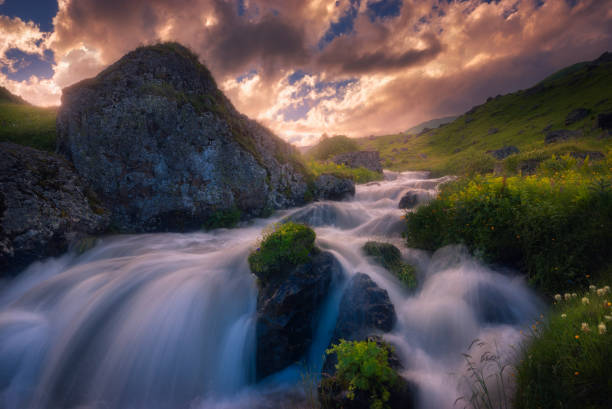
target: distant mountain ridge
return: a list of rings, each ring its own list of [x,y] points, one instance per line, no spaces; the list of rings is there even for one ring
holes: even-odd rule
[[[405,131],[406,134],[415,134],[420,132],[427,128],[430,129],[438,128],[439,126],[447,124],[453,122],[459,116],[448,116],[446,117],[436,118],[421,123]]]
[[[30,105],[29,103],[22,98],[12,93],[6,88],[2,86],[0,86],[0,102],[6,102],[13,103],[17,104]]]

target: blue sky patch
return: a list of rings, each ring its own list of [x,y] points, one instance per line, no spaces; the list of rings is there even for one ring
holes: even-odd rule
[[[235,78],[238,83],[244,82],[242,81],[248,80],[254,77],[259,72],[255,69],[251,69],[251,70]]]
[[[400,16],[401,8],[403,4],[402,0],[379,0],[377,1],[368,1],[367,7],[368,11],[368,16],[373,23],[377,18],[385,19],[383,18],[390,18]]]
[[[303,70],[299,69],[298,69],[288,76],[287,78],[290,85],[294,85],[294,84],[302,79],[306,74]]]
[[[53,26],[52,21],[58,11],[58,2],[51,0],[5,0],[4,4],[0,5],[0,14],[8,16],[12,18],[17,17],[21,18],[24,21],[33,21],[39,26],[42,31],[49,32],[53,30]]]
[[[330,26],[319,42],[318,47],[321,50],[339,36],[351,33],[354,29],[354,21],[358,13],[361,0],[350,0],[350,5],[345,13],[335,22],[331,22]],[[336,1],[336,7],[340,7],[340,2]]]
[[[18,49],[12,49],[6,52],[6,57],[14,62],[13,68],[17,69],[14,73],[6,66],[1,66],[0,71],[7,76],[10,80],[22,82],[27,80],[33,75],[41,79],[49,79],[55,74],[52,66],[54,62],[54,56],[53,52],[49,50],[45,51],[43,58],[35,54],[28,54]]]

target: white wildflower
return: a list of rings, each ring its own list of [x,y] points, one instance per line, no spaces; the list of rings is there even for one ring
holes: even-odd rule
[[[598,330],[599,334],[605,334],[607,329],[605,324],[602,321],[598,326]]]
[[[571,294],[572,298],[577,298],[577,293],[573,293]]]
[[[606,321],[612,321],[612,316],[608,315],[605,315],[604,318]]]
[[[596,294],[597,292],[597,296],[601,297],[605,295],[606,292],[604,288],[599,288],[601,289],[597,289]]]
[[[561,318],[565,319],[566,317],[567,319],[567,314],[563,313],[562,315],[561,313]]]
[[[581,330],[584,332],[590,332],[590,329],[588,323],[584,322],[581,325]]]
[[[560,302],[562,300],[562,296],[559,294],[555,294],[554,299],[558,302]]]
[[[583,305],[587,305],[591,303],[590,302],[589,298],[585,297],[584,296],[581,300],[581,301]]]
[[[571,294],[567,293],[565,293],[564,296],[565,301],[569,301],[571,298]]]
[[[596,292],[597,288],[595,285],[591,285],[590,284],[589,289],[591,292]]]

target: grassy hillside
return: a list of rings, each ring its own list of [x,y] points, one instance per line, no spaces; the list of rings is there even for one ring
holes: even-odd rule
[[[438,118],[423,122],[411,128],[404,133],[409,134],[415,134],[420,132],[426,129],[431,129],[436,128],[454,121],[458,116],[450,116],[448,117]]]
[[[0,86],[0,142],[10,142],[33,147],[44,150],[51,151],[55,150],[55,143],[56,133],[55,124],[57,108],[43,108],[32,106],[19,97],[12,94],[4,88]]]
[[[557,72],[530,89],[488,99],[486,103],[474,107],[451,123],[423,133],[410,135],[402,134],[357,139],[361,149],[379,149],[385,167],[396,170],[431,170],[435,173],[474,173],[490,171],[497,167],[510,170],[522,161],[529,159],[544,159],[553,155],[571,152],[599,151],[605,154],[612,145],[612,137],[603,137],[604,132],[596,127],[597,113],[612,112],[612,54],[607,53],[595,61],[576,64]],[[548,130],[579,130],[583,136],[545,145],[545,136]],[[498,149],[509,145],[516,146],[521,152],[500,162],[485,152]],[[586,117],[572,124],[566,124],[567,115],[579,108],[590,110]]]

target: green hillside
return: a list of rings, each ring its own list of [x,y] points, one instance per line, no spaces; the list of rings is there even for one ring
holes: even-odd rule
[[[423,122],[411,128],[404,133],[409,134],[413,134],[418,133],[426,129],[430,129],[437,128],[441,126],[449,123],[457,119],[457,116],[449,116],[447,117],[438,118]]]
[[[554,154],[597,151],[606,154],[612,146],[612,138],[596,126],[598,113],[612,112],[612,53],[606,53],[595,61],[576,64],[557,72],[530,89],[488,99],[486,103],[476,106],[449,124],[418,134],[401,134],[357,139],[361,149],[379,149],[385,167],[394,170],[430,170],[436,173],[453,173],[458,174],[484,172],[503,169],[514,172],[518,166],[528,160],[542,160]],[[545,135],[550,130],[562,130],[579,131],[581,136],[546,144]],[[517,147],[521,152],[501,161],[497,160],[485,151],[498,149],[509,145]],[[570,112],[580,108],[588,110],[586,117],[570,124],[565,123]]]
[[[55,124],[57,108],[43,108],[32,106],[22,99],[9,92],[6,88],[0,87],[0,142],[11,142],[29,146],[44,150],[51,151],[55,150],[55,143],[56,133]]]

